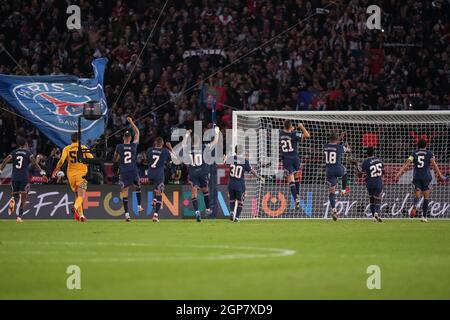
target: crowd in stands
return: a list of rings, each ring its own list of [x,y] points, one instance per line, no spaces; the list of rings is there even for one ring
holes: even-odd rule
[[[109,116],[106,132],[108,136],[125,126],[127,115],[140,119],[138,125],[142,133],[141,150],[145,150],[158,135],[168,140],[173,127],[191,128],[195,120],[212,121],[208,94],[214,95],[218,112],[216,122],[223,128],[231,127],[231,110],[382,110],[444,109],[450,107],[450,0],[425,1],[365,0],[336,1],[318,0],[190,0],[168,1],[159,24],[154,26],[166,0],[69,1],[49,0],[0,0],[0,74],[24,75],[72,74],[81,77],[92,77],[91,60],[97,57],[107,57],[109,61],[105,76],[105,92],[109,107]],[[43,153],[50,164],[55,155],[52,144],[27,122],[0,108],[0,159],[13,149],[16,135],[26,137],[35,154]],[[68,30],[66,25],[68,1],[81,7],[81,30]],[[369,30],[366,25],[367,17],[366,8],[377,3],[382,9],[381,30]],[[111,148],[122,140],[119,134],[108,141]],[[5,103],[0,102],[2,108],[9,108]]]

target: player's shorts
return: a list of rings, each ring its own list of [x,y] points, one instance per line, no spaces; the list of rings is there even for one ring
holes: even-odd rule
[[[432,180],[430,179],[413,179],[413,182],[412,182],[416,190],[425,191],[427,191],[431,189],[431,185],[430,187]]]
[[[163,193],[165,188],[164,179],[164,177],[158,177],[152,178],[154,177],[149,177],[149,183],[154,185],[154,190],[158,192]]]
[[[383,186],[381,185],[376,186],[368,185],[367,186],[368,195],[371,197],[372,196],[377,197],[377,198],[381,196],[383,188]]]
[[[195,174],[189,175],[189,180],[192,186],[198,188],[203,188],[208,187],[209,181],[209,175],[210,174],[201,172]]]
[[[244,200],[245,194],[245,190],[240,190],[232,188],[229,186],[228,185],[229,200],[232,201],[238,200],[239,201],[243,202]]]
[[[338,183],[338,179],[346,174],[346,168],[343,166],[338,166],[334,167],[330,167],[326,169],[326,180],[329,187],[333,187],[337,185]]]
[[[68,182],[73,192],[76,192],[78,188],[85,189],[87,189],[87,181],[85,178],[85,174],[72,174],[74,175],[69,175],[67,176],[68,180]]]
[[[126,172],[120,173],[119,178],[119,185],[122,187],[120,188],[125,188],[131,186],[140,186],[140,179],[137,171],[130,171]]]
[[[28,181],[23,181],[17,180],[19,181],[12,181],[11,184],[12,192],[15,193],[28,193],[30,189],[30,185]]]
[[[300,163],[301,163],[299,158],[283,158],[282,162],[285,174],[287,176],[297,172],[300,170]]]

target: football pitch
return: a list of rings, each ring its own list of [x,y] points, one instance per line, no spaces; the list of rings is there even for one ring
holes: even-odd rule
[[[190,220],[153,222],[140,220],[131,222],[91,220],[84,224],[71,221],[26,221],[20,224],[10,220],[0,221],[0,299],[450,299],[450,221],[432,221],[427,224],[414,220],[389,220],[380,224],[365,220],[308,220],[274,221],[262,220],[234,223],[223,220],[205,220],[200,223]],[[367,279],[372,275],[366,271],[370,265],[379,266],[381,289],[368,290]],[[80,289],[68,290],[68,267],[74,265],[80,268]]]

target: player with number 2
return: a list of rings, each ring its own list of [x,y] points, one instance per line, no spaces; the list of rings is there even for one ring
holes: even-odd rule
[[[127,117],[127,120],[130,124],[135,135],[132,143],[132,134],[128,131],[125,132],[123,138],[123,144],[117,145],[114,156],[114,160],[119,163],[119,183],[121,187],[121,194],[126,222],[130,222],[130,217],[128,205],[129,203],[128,196],[130,187],[134,188],[136,193],[139,212],[143,211],[141,204],[141,188],[139,178],[137,163],[137,151],[140,133],[138,128],[134,123],[131,117]]]

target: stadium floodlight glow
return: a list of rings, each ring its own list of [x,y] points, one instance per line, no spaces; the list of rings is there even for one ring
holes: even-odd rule
[[[247,193],[241,218],[328,218],[330,213],[322,147],[328,142],[328,134],[333,131],[346,132],[345,142],[351,147],[351,151],[344,160],[344,165],[347,169],[349,178],[350,194],[346,196],[338,196],[336,208],[344,218],[370,218],[369,202],[364,180],[358,176],[354,160],[360,164],[365,159],[367,147],[374,147],[376,154],[384,160],[386,171],[384,177],[384,191],[381,210],[381,216],[388,218],[407,218],[413,204],[412,167],[398,182],[394,181],[395,175],[408,157],[416,148],[416,144],[419,139],[427,140],[429,149],[434,153],[437,162],[444,174],[450,174],[450,111],[348,111],[342,112],[316,111],[233,111],[233,146],[240,144],[245,146],[246,153],[253,156],[248,159],[258,173],[266,179],[265,185],[248,175],[247,180]],[[303,123],[312,137],[299,143],[301,169],[299,173],[300,187],[300,209],[296,209],[284,176],[282,165],[279,159],[279,141],[273,132],[282,129],[285,118],[292,120],[293,124]],[[431,200],[429,215],[438,218],[450,218],[450,184],[436,181],[433,173]],[[238,132],[255,129],[258,133],[258,139],[246,139],[244,135]]]

